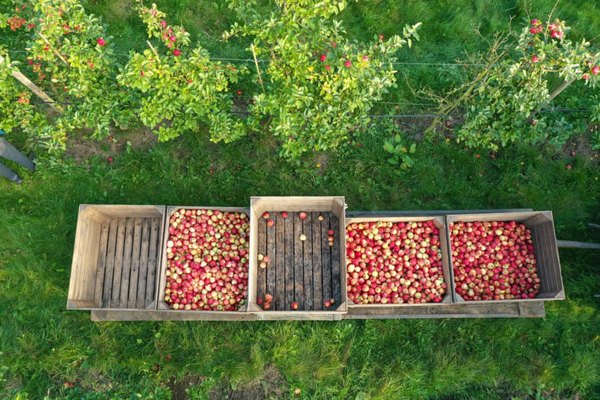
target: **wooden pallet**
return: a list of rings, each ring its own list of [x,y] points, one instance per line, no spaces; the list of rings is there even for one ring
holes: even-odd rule
[[[279,215],[275,217],[275,227],[267,228],[265,220],[259,221],[260,228],[257,233],[259,249],[271,258],[267,270],[258,270],[256,292],[258,296],[271,289],[276,300],[272,303],[277,313],[266,312],[256,308],[245,313],[195,313],[183,311],[152,309],[92,309],[91,318],[95,321],[185,320],[192,321],[252,321],[277,319],[328,320],[356,319],[463,318],[508,318],[545,317],[544,301],[484,303],[462,303],[439,305],[426,305],[394,307],[385,306],[355,307],[348,305],[346,313],[328,313],[324,311],[318,312],[319,294],[324,302],[330,292],[335,297],[333,282],[329,293],[327,282],[331,274],[332,282],[338,272],[333,269],[332,259],[342,256],[334,253],[334,249],[324,249],[313,245],[319,241],[328,247],[327,236],[323,236],[325,219],[318,228],[313,223],[316,214],[330,214],[323,211],[310,213],[306,221],[297,221],[293,210],[288,209],[289,214],[286,221]],[[422,216],[427,215],[469,214],[487,212],[507,212],[532,211],[528,209],[520,210],[485,210],[406,212],[348,212],[347,216],[358,217]],[[306,230],[307,242],[295,244],[295,239],[306,228],[310,230],[310,239]],[[306,312],[287,312],[292,301],[297,301]],[[319,269],[314,267],[320,263],[330,264],[331,268],[322,268],[319,282]],[[135,247],[135,222],[130,246]],[[334,236],[340,235],[339,229],[334,229]],[[289,280],[290,272],[294,273],[294,280]],[[127,240],[125,236],[123,248],[127,247]],[[344,297],[345,292],[342,287],[340,296]],[[333,218],[329,215],[329,227]],[[83,257],[85,252],[74,257]],[[125,221],[125,232],[127,232],[127,221]],[[131,286],[131,272],[128,282]],[[78,274],[74,266],[73,274]],[[95,239],[93,233],[90,240]],[[302,279],[295,278],[301,275]],[[344,271],[340,268],[340,274]]]

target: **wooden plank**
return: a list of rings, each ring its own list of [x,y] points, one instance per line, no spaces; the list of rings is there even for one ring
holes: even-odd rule
[[[111,217],[124,218],[162,218],[163,214],[164,206],[146,205],[85,205],[83,206],[91,208],[100,213]]]
[[[323,213],[324,220],[322,221],[321,240],[320,238],[321,248],[321,255],[322,261],[321,265],[322,273],[322,295],[323,301],[330,299],[332,296],[331,251],[328,241],[328,231],[330,223],[330,213]]]
[[[479,214],[490,213],[523,212],[529,212],[534,210],[529,208],[525,208],[523,209],[505,209],[483,210],[435,210],[413,211],[347,211],[346,214],[349,217],[385,216],[420,216],[424,215],[437,216],[441,216],[459,214],[471,214],[475,213]]]
[[[128,299],[132,261],[133,242],[134,226],[134,220],[131,218],[126,218],[126,228],[123,261],[121,280],[121,288],[119,304],[119,308],[128,308]]]
[[[145,217],[142,221],[141,236],[141,243],[139,263],[139,280],[136,299],[136,307],[141,308],[145,308],[146,305],[145,300],[148,270],[148,254],[150,243],[150,219]]]
[[[119,307],[121,289],[121,285],[123,262],[123,255],[125,242],[126,222],[125,218],[119,218],[118,220],[116,242],[116,247],[114,261],[114,268],[112,290],[112,295],[110,305],[111,308]]]
[[[115,259],[118,224],[118,220],[115,218],[109,219],[108,242],[106,260],[106,267],[104,279],[104,287],[101,307],[110,307],[112,299],[112,294],[114,274]]]
[[[589,249],[593,249],[600,250],[600,243],[595,243],[581,242],[575,241],[557,240],[557,244],[559,248],[568,248]]]
[[[286,270],[285,265],[285,261],[284,224],[285,222],[280,212],[276,216],[272,216],[275,222],[275,226],[269,229],[275,229],[276,258],[270,262],[276,273],[276,298],[278,299],[277,310],[285,310],[286,291],[285,293],[286,286],[285,275]]]
[[[167,310],[125,310],[115,309],[113,310],[93,310],[91,314],[91,320],[96,322],[103,321],[253,321],[257,320],[256,314],[243,312],[198,312]]]
[[[294,302],[297,302],[300,310],[304,303],[304,291],[303,284],[304,280],[303,267],[303,243],[300,239],[302,233],[303,225],[298,212],[293,212],[294,224],[293,245],[294,251]]]
[[[159,227],[162,222],[162,218],[152,218],[150,221],[150,237],[148,261],[148,271],[146,283],[145,303],[145,307],[149,306],[155,299],[155,291],[156,277],[158,272],[157,269],[160,243],[160,229]],[[164,294],[158,292],[157,296],[160,300]]]
[[[307,216],[303,223],[303,232],[307,239],[303,244],[303,268],[304,278],[303,282],[304,294],[304,307],[299,306],[299,309],[308,310],[314,310],[313,284],[312,251],[313,243],[312,228],[312,214],[307,212]]]
[[[131,270],[129,284],[129,291],[127,304],[127,308],[136,308],[138,287],[140,283],[139,276],[141,250],[142,218],[135,218],[133,222],[134,227],[132,252],[131,259]],[[145,279],[142,284],[146,285]]]
[[[294,216],[291,212],[285,220],[285,235],[284,240],[285,258],[284,262],[285,266],[285,295],[284,310],[291,310],[291,305],[294,301],[294,277],[295,273],[294,254]]]
[[[261,222],[265,223],[266,235],[267,242],[266,249],[266,254],[269,258],[266,269],[266,293],[267,293],[273,296],[273,300],[271,304],[271,310],[276,310],[280,309],[283,299],[277,297],[276,288],[276,270],[275,266],[276,256],[276,234],[275,227],[268,227],[266,219],[265,221],[263,218]],[[274,216],[274,213],[271,213],[271,220]]]
[[[77,272],[79,265],[79,260],[81,253],[83,245],[83,239],[82,235],[84,228],[84,220],[81,216],[82,209],[81,205],[78,212],[78,217],[76,230],[75,235],[75,239],[73,251],[73,257],[71,267],[70,281],[69,286],[67,306],[69,307],[69,301],[75,300],[75,293],[77,289]]]
[[[94,296],[94,302],[100,307],[102,306],[103,296],[103,288],[105,276],[106,262],[108,242],[109,221],[107,220],[101,224],[101,230],[99,248],[97,267],[96,276],[96,282]]]
[[[89,240],[91,220],[87,219],[82,219],[81,229],[77,231],[78,246],[76,260],[73,264],[71,275],[71,279],[74,283],[74,289],[72,293],[72,300],[77,301],[82,300],[83,291],[83,287],[82,283],[85,265],[86,250]]]
[[[332,251],[332,262],[331,260],[332,268],[332,296],[335,300],[334,308],[341,304],[342,300],[342,296],[341,295],[342,291],[341,287],[342,283],[341,276],[341,262],[340,235],[342,234],[340,231],[340,225],[338,217],[332,214],[330,220],[330,229],[334,231],[334,245],[331,247]]]
[[[258,234],[258,254],[266,255],[267,251],[267,235],[266,237],[267,222],[260,215],[257,222]],[[264,299],[266,292],[267,273],[267,269],[260,268],[260,264],[262,261],[257,261],[258,268],[257,271],[257,299],[260,298]]]
[[[55,101],[50,97],[30,80],[17,69],[13,67],[11,71],[12,76],[24,85],[43,101],[45,104],[49,105],[52,109],[58,113],[62,113],[62,110],[60,106],[56,105]],[[5,62],[4,57],[0,55],[0,64]]]
[[[522,302],[518,303],[518,308],[520,316],[525,317],[541,317],[545,316],[545,307],[543,301],[539,301],[535,302]]]
[[[323,213],[315,212],[312,215],[313,226],[312,235],[312,263],[313,285],[313,297],[314,299],[313,310],[324,310],[324,302],[322,288],[322,267],[321,269],[322,262],[321,258],[322,246],[321,242],[322,238],[322,221],[319,220],[319,216]]]

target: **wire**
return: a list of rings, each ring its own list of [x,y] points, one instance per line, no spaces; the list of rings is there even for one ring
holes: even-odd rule
[[[391,63],[393,65],[416,66],[440,66],[438,67],[457,66],[465,67],[468,66],[475,66],[479,67],[488,65],[487,64],[479,63],[459,63],[437,62],[405,62],[400,61]],[[254,63],[254,59],[244,58],[228,58],[212,57],[208,59],[211,61],[220,61],[241,62]],[[127,57],[131,54],[127,53],[112,53],[112,55],[122,57]],[[10,53],[29,53],[28,51],[22,50],[11,50]],[[258,63],[268,63],[271,61],[267,59],[257,59]]]

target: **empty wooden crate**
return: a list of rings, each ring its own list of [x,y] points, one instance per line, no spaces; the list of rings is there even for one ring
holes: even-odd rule
[[[450,260],[450,269],[452,274],[453,288],[453,293],[456,302],[461,303],[466,302],[459,294],[455,292],[454,271],[452,264],[452,245],[450,233],[450,224],[457,222],[470,222],[513,221],[523,223],[531,232],[531,237],[533,244],[536,261],[537,272],[540,279],[540,293],[534,298],[525,299],[481,300],[468,301],[468,303],[513,302],[527,302],[545,300],[564,300],[565,296],[564,291],[557,243],[552,213],[551,211],[532,211],[530,212],[519,212],[446,215],[448,234],[447,232]]]
[[[148,205],[80,205],[78,219],[69,291],[67,305],[67,309],[153,309],[156,305],[156,289],[157,263],[160,253],[165,207]]]
[[[453,303],[452,288],[451,284],[452,280],[446,236],[447,234],[444,217],[436,216],[425,216],[389,217],[359,217],[346,219],[346,227],[354,223],[389,222],[395,223],[402,222],[406,223],[432,221],[439,232],[440,249],[442,256],[442,269],[444,282],[446,285],[446,291],[441,302],[415,303],[389,303],[383,304],[379,303],[369,304],[357,304],[348,298],[348,307],[354,309],[375,310],[379,308],[383,308],[388,309],[396,307],[441,307]],[[345,275],[347,276],[347,268],[344,266]]]
[[[256,312],[259,319],[341,319],[341,314],[346,313],[346,289],[344,269],[345,228],[345,202],[343,197],[251,197],[250,286],[249,297],[251,311]],[[267,294],[274,298],[266,310],[265,298]],[[332,299],[334,300],[330,308],[324,305]],[[258,259],[259,255],[268,258],[268,262]],[[265,213],[269,213],[268,218],[263,217]]]

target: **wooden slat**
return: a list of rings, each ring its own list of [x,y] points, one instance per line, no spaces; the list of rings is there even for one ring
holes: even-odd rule
[[[112,310],[93,310],[91,313],[91,320],[96,322],[99,321],[253,321],[257,320],[256,314],[243,312],[208,312],[190,311],[162,310],[129,310],[116,309]]]
[[[329,300],[332,296],[332,289],[331,260],[331,248],[328,242],[328,233],[330,217],[330,213],[323,213],[324,220],[322,222],[321,238],[320,242],[322,251],[321,252],[322,264],[321,262],[322,274],[322,295],[323,301]]]
[[[131,218],[126,218],[126,229],[123,262],[121,284],[121,288],[119,306],[121,308],[127,308],[128,304],[128,299],[130,279],[132,263],[133,240],[134,228],[134,220]]]
[[[294,249],[294,301],[298,303],[299,310],[304,306],[304,291],[303,284],[304,280],[303,267],[303,243],[300,239],[303,227],[298,211],[293,213],[294,223],[293,245]]]
[[[311,213],[307,213],[307,217],[303,222],[303,232],[308,239],[303,243],[303,267],[304,279],[303,283],[304,293],[304,307],[299,305],[302,310],[313,310],[314,305],[313,290],[313,281],[312,258],[313,237],[312,234],[312,220]]]
[[[108,242],[109,221],[107,220],[101,224],[101,233],[100,238],[98,259],[96,277],[96,281],[94,298],[94,302],[100,307],[102,307],[103,299],[103,288],[105,276],[106,262]]]
[[[321,242],[322,238],[321,234],[322,230],[322,223],[319,219],[319,216],[323,213],[312,213],[313,228],[312,233],[312,263],[313,285],[313,295],[314,299],[313,310],[324,310],[324,302],[322,294],[322,262],[321,258],[322,246]]]
[[[137,300],[137,294],[138,286],[140,283],[139,277],[140,259],[142,220],[141,218],[135,218],[133,222],[134,227],[132,252],[131,259],[131,270],[129,282],[129,290],[127,304],[127,308],[136,308]],[[146,283],[144,278],[144,285]]]
[[[117,228],[116,247],[114,261],[114,268],[111,303],[110,301],[110,307],[114,308],[119,307],[121,289],[121,285],[123,262],[123,257],[125,241],[126,223],[125,218],[119,218]]]
[[[257,223],[258,227],[258,254],[266,255],[267,249],[267,239],[266,235],[267,223],[262,217],[259,217]],[[264,299],[266,292],[267,270],[260,268],[261,261],[257,261],[257,299],[260,298]]]
[[[285,274],[286,270],[285,265],[285,261],[284,224],[284,220],[280,213],[277,213],[277,216],[272,216],[275,222],[275,226],[269,229],[275,229],[276,256],[274,261],[272,259],[272,266],[276,273],[276,298],[278,299],[277,310],[285,310],[285,304],[286,295],[285,291],[286,287]]]
[[[118,224],[118,220],[115,218],[109,219],[108,242],[106,260],[106,267],[104,281],[104,286],[102,302],[102,308],[110,307],[112,300],[112,295],[114,274],[115,258]]]
[[[291,212],[285,220],[285,242],[283,246],[285,250],[285,297],[284,310],[291,310],[291,305],[294,301],[294,276],[295,272],[294,255],[294,216]]]
[[[148,270],[148,254],[150,243],[150,218],[144,218],[142,224],[141,243],[139,265],[139,281],[136,299],[136,308],[145,308],[146,305],[145,300]]]
[[[78,246],[77,257],[77,261],[74,263],[72,271],[72,280],[76,283],[74,287],[72,299],[75,300],[82,300],[83,292],[83,288],[82,281],[84,272],[86,251],[90,230],[91,220],[83,219],[81,226],[81,230],[76,231],[80,241]]]
[[[271,310],[278,310],[281,306],[282,298],[277,298],[276,287],[276,270],[275,266],[276,256],[276,234],[275,227],[268,227],[266,222],[263,218],[262,221],[266,226],[266,235],[267,241],[266,250],[266,254],[269,258],[266,270],[266,292],[274,297],[271,306]],[[271,213],[271,218],[274,218],[274,213]]]
[[[332,251],[332,296],[335,300],[335,304],[331,308],[335,308],[342,303],[342,297],[341,295],[342,291],[341,286],[342,282],[341,277],[341,256],[340,241],[339,239],[341,234],[346,234],[340,232],[340,225],[338,217],[331,213],[330,223],[330,227],[334,232],[334,245],[331,247]],[[345,272],[345,265],[344,270]]]
[[[160,232],[159,227],[162,222],[161,218],[152,218],[150,222],[150,239],[148,261],[148,271],[146,283],[145,303],[145,307],[149,306],[155,299],[155,288],[157,269],[157,260],[159,253],[159,246],[161,246],[160,239]],[[158,299],[162,298],[163,294],[158,292]]]

